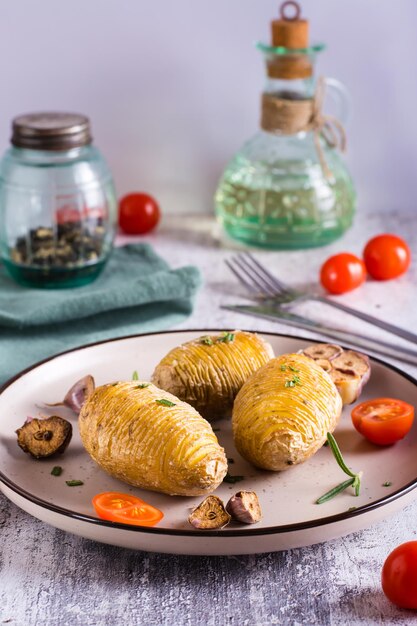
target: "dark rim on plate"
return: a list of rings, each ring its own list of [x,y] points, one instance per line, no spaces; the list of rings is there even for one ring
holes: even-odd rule
[[[222,538],[278,534],[293,532],[335,523],[372,511],[405,495],[417,487],[417,478],[400,489],[389,495],[369,504],[363,505],[352,511],[348,511],[338,514],[304,522],[263,528],[256,528],[212,530],[201,531],[134,526],[115,522],[111,522],[65,509],[36,497],[18,486],[0,471],[0,481],[18,495],[42,508],[79,521],[95,524],[99,526],[149,534],[183,536],[196,538],[207,537],[218,537]],[[211,332],[222,332],[226,329],[210,329],[188,329],[143,333],[124,336],[91,343],[67,350],[50,356],[19,372],[0,387],[0,395],[17,380],[38,367],[61,356],[82,350],[109,343],[131,339],[168,334],[193,333],[207,334]],[[240,329],[246,332],[256,332],[260,335],[305,341],[313,343],[322,343],[322,340],[313,339],[301,336],[259,331],[247,331]],[[372,356],[371,360],[389,369],[403,377],[417,387],[417,379],[393,365]]]

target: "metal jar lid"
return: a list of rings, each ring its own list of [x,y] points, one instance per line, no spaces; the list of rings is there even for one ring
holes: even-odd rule
[[[78,114],[57,112],[43,112],[22,115],[15,118],[12,123],[12,133],[11,142],[14,146],[39,150],[67,150],[71,148],[83,146],[89,144],[92,140],[89,120],[86,116]]]

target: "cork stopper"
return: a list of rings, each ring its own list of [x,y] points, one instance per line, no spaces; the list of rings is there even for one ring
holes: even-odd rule
[[[309,44],[309,23],[306,19],[301,19],[301,8],[297,2],[291,0],[283,3],[280,8],[280,19],[271,21],[272,39],[272,45],[275,47],[284,47],[292,49],[300,49],[307,48]],[[289,12],[293,9],[293,13]]]
[[[283,47],[289,50],[298,50],[308,48],[309,44],[309,21],[301,18],[301,7],[297,2],[290,0],[283,3],[280,8],[280,18],[271,22],[272,44],[273,47]],[[271,78],[292,79],[301,79],[311,77],[313,70],[310,60],[306,54],[293,54],[289,53],[288,55],[278,55],[268,62],[268,74]]]

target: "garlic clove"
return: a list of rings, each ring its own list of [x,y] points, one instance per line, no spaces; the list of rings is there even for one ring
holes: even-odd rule
[[[87,375],[75,383],[66,394],[62,402],[52,403],[45,403],[48,407],[65,406],[77,413],[79,413],[83,405],[87,399],[95,390],[95,383],[94,379],[91,375]]]
[[[220,498],[216,496],[207,496],[204,501],[193,510],[188,519],[189,523],[197,529],[220,529],[227,525],[230,521],[231,517],[224,507],[224,504]]]
[[[259,522],[262,518],[262,513],[258,497],[256,493],[252,491],[240,491],[233,495],[229,500],[226,506],[226,510],[232,517],[236,521],[246,524],[251,524]]]

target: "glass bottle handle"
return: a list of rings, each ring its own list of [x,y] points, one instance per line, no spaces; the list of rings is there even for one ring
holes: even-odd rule
[[[346,87],[338,80],[333,78],[325,78],[326,95],[335,105],[332,109],[331,114],[335,116],[344,126],[350,121],[351,107],[351,97]]]

